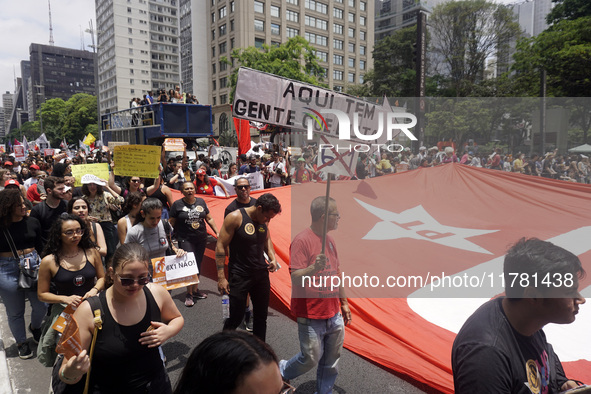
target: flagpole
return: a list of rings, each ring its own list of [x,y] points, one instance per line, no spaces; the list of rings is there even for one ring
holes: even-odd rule
[[[324,211],[325,215],[323,226],[321,254],[325,254],[326,238],[328,225],[329,211],[330,188],[331,173],[327,173],[327,181],[326,192],[325,207]]]

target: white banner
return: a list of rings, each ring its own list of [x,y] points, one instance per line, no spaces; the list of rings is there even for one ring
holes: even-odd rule
[[[173,256],[166,256],[165,259],[166,272],[165,276],[167,281],[175,280],[177,279],[189,277],[193,275],[197,275],[199,273],[195,257],[193,252],[190,252],[181,257]]]
[[[222,183],[228,192],[230,196],[236,195],[234,187],[235,181],[236,179],[245,177],[249,180],[251,187],[251,191],[261,190],[264,189],[264,180],[263,176],[261,172],[252,173],[240,175],[230,178],[227,180],[214,176],[213,178],[220,183]],[[220,187],[219,194],[217,189],[216,191],[216,195],[224,195],[223,191]]]

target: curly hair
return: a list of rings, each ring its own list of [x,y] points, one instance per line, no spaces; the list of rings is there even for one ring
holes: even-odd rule
[[[0,226],[7,228],[11,224],[12,220],[12,214],[15,208],[16,207],[20,207],[23,202],[22,196],[19,189],[5,189],[0,192]]]
[[[137,192],[129,192],[125,199],[125,200],[122,206],[122,210],[124,215],[126,215],[130,213],[133,208],[134,205],[141,204],[143,200],[146,196],[147,195],[143,192],[135,191]]]
[[[90,237],[90,233],[84,220],[78,216],[73,214],[61,214],[56,220],[52,226],[48,236],[48,240],[43,250],[42,257],[53,255],[56,264],[59,268],[60,257],[62,253],[62,231],[63,223],[67,221],[76,221],[80,224],[80,228],[84,231],[79,242],[78,247],[84,250],[94,248],[98,248],[97,244],[92,241]]]

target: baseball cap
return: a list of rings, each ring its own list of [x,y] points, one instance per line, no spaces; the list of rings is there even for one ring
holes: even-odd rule
[[[11,180],[7,180],[4,185],[5,188],[9,186],[10,185],[14,185],[18,187],[20,186],[19,182],[13,179],[9,179]]]
[[[7,161],[3,164],[6,166],[11,166],[14,164],[12,162],[8,161]]]
[[[197,172],[198,175],[205,175],[206,173],[207,172],[203,169],[199,169]]]
[[[34,164],[32,165],[28,168],[36,170],[40,170],[40,167],[38,165]]]

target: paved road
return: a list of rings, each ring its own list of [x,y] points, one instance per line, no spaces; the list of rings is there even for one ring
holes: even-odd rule
[[[179,334],[163,346],[164,352],[167,357],[167,369],[174,386],[191,351],[199,342],[222,328],[221,307],[221,298],[217,292],[217,284],[212,278],[213,266],[211,272],[205,271],[208,277],[202,276],[200,288],[210,296],[206,299],[197,301],[193,308],[184,307],[184,290],[174,290],[172,295],[185,320],[185,326]],[[436,393],[438,392],[419,383],[412,384],[397,376],[388,372],[350,352],[345,350],[340,365],[340,373],[334,390],[338,393]],[[48,393],[50,369],[42,366],[36,359],[22,360],[18,358],[17,349],[8,327],[4,306],[0,303],[0,338],[4,341],[10,377],[14,393]],[[267,341],[275,350],[279,358],[288,358],[297,353],[299,346],[297,336],[297,325],[293,320],[274,309],[269,310]],[[311,371],[291,382],[300,394],[315,393],[315,371]],[[2,355],[0,350],[0,394],[8,387],[2,374]],[[30,311],[27,309],[26,319],[28,324]]]

